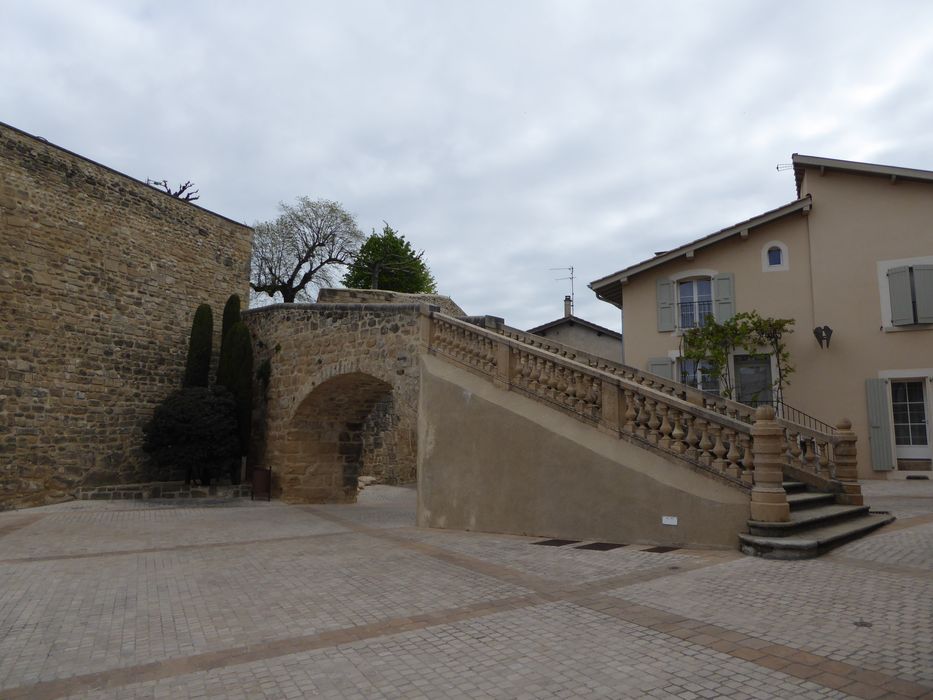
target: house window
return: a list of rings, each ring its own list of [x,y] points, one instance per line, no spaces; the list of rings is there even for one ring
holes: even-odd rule
[[[713,305],[712,282],[711,278],[699,278],[678,282],[678,315],[680,328],[686,328],[703,327],[708,317],[713,316]]]
[[[896,446],[926,446],[928,442],[924,388],[922,381],[891,381],[894,433]]]
[[[761,249],[761,260],[762,270],[766,272],[785,271],[789,269],[789,253],[787,245],[780,241],[776,240],[765,242]]]
[[[906,265],[889,268],[886,272],[890,301],[891,326],[906,326],[933,323],[933,265],[919,264],[921,265]]]
[[[685,358],[680,358],[679,362],[680,366],[680,380],[682,383],[708,393],[719,394],[720,388],[718,377],[713,376],[709,362],[703,360],[699,361]]]

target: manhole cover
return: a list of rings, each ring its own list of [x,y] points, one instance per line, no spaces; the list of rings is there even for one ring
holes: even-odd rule
[[[655,553],[664,553],[678,550],[681,548],[677,547],[658,546],[643,550],[643,551]]]
[[[590,550],[603,551],[607,551],[627,546],[626,544],[622,544],[602,542],[595,542],[593,543],[577,546],[576,549]]]
[[[567,545],[572,544],[576,544],[580,542],[576,540],[552,539],[545,540],[531,543],[531,544],[536,545],[551,546],[558,547]]]
[[[864,620],[860,618],[859,620],[854,622],[853,624],[858,627],[866,628],[870,628],[874,625],[873,624]]]

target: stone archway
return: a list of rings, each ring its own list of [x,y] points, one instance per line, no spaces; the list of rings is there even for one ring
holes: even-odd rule
[[[371,445],[376,436],[371,434],[379,422],[366,421],[377,405],[383,407],[392,400],[392,385],[362,372],[351,372],[328,379],[310,391],[295,412],[287,428],[284,460],[279,475],[279,483],[282,501],[293,503],[355,502],[365,444]]]

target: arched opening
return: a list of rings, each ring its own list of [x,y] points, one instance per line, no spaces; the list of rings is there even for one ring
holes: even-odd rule
[[[359,475],[363,464],[365,446],[373,444],[380,422],[366,421],[375,407],[380,406],[383,411],[392,404],[392,387],[384,381],[363,373],[349,373],[329,379],[313,389],[297,409],[288,428],[284,463],[280,473],[281,500],[294,503],[350,502],[356,499]]]

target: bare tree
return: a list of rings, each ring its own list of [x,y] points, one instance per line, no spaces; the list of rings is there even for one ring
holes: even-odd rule
[[[353,216],[337,202],[322,199],[312,200],[307,197],[300,197],[294,206],[280,203],[281,215],[272,221],[257,223],[254,227],[254,233],[250,287],[254,292],[272,297],[281,293],[284,303],[291,303],[298,299],[312,300],[307,287],[334,284],[333,269],[335,265],[348,265],[357,253],[364,237]]]
[[[174,197],[187,201],[193,201],[199,199],[199,189],[191,189],[195,186],[191,181],[187,181],[174,189],[168,184],[167,180],[158,181],[147,178],[146,183],[151,186],[161,189],[168,194]]]

